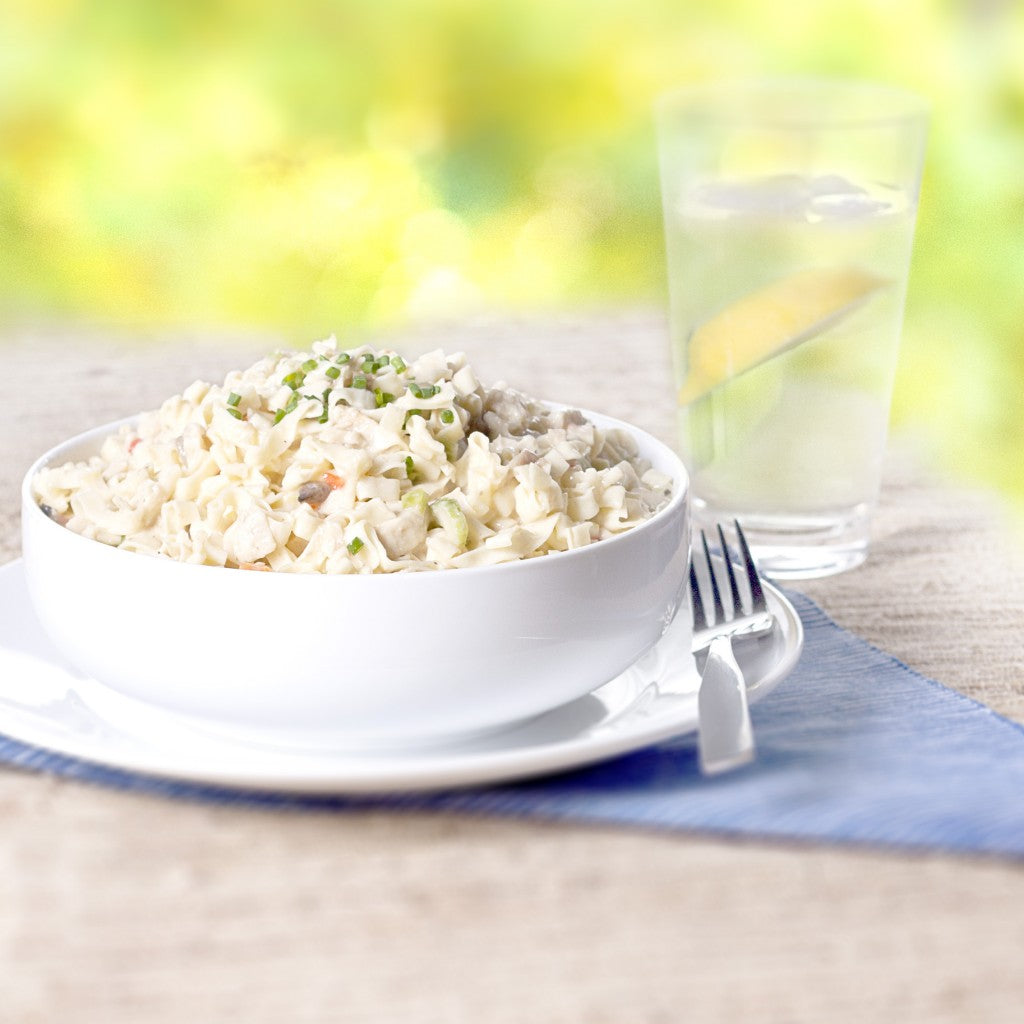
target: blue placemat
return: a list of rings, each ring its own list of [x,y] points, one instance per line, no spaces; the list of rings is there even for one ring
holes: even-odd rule
[[[261,807],[353,811],[369,807],[428,809],[653,828],[711,834],[980,853],[1024,858],[1024,729],[974,701],[923,676],[836,625],[812,600],[789,592],[806,628],[806,649],[794,674],[752,711],[758,749],[757,761],[735,773],[706,779],[698,773],[694,738],[660,745],[593,767],[525,783],[438,794],[368,799],[247,792],[154,779],[69,758],[0,737],[0,761],[126,789],[172,797]]]

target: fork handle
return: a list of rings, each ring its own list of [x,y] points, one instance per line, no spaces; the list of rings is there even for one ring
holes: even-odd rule
[[[701,771],[706,774],[717,774],[740,766],[753,760],[755,753],[753,733],[749,713],[745,680],[733,654],[730,640],[726,637],[718,637],[710,645],[698,695],[698,746]]]

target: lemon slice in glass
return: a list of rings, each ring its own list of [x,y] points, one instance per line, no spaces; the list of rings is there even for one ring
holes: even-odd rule
[[[885,279],[853,267],[839,268],[816,268],[800,271],[745,296],[718,313],[694,331],[688,345],[689,365],[687,378],[679,394],[680,403],[686,404],[714,390],[732,378],[795,346],[813,338],[852,312],[877,290],[890,282]]]

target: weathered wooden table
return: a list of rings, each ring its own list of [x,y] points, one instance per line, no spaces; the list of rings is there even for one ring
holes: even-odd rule
[[[124,793],[0,767],[0,1021],[129,1024],[176,1022],[595,1022],[756,1021],[794,1023],[1019,1021],[1024,1011],[1024,865],[976,858],[756,842],[408,812],[302,813],[236,809]],[[801,586],[843,625],[931,676],[1024,723],[1024,574],[995,501],[922,478],[916,459],[896,454],[890,460],[870,561],[855,572]],[[176,332],[142,337],[82,329],[8,329],[0,344],[6,382],[0,432],[0,563],[19,553],[17,492],[21,477],[36,454],[75,432],[156,405],[198,377],[216,380],[283,343],[304,345],[307,340]],[[467,351],[486,379],[623,417],[671,441],[673,410],[663,323],[657,315],[640,313],[569,318],[482,321],[409,333],[391,342],[412,353],[436,346]]]

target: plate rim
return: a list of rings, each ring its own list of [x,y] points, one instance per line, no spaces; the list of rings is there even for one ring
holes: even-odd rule
[[[81,734],[69,733],[70,742],[58,743],[33,736],[32,730],[11,725],[0,701],[0,736],[57,758],[69,758],[102,772],[116,771],[158,782],[225,790],[289,794],[360,796],[426,793],[514,782],[593,765],[667,740],[681,738],[696,730],[696,690],[687,695],[658,694],[666,705],[657,716],[646,716],[636,702],[618,711],[618,728],[595,736],[592,728],[570,737],[533,745],[490,749],[460,749],[458,743],[424,748],[396,757],[394,750],[330,751],[312,749],[260,747],[225,733],[203,732],[226,752],[245,750],[251,759],[242,770],[232,770],[229,756],[220,765],[170,757],[139,733],[130,734],[88,705],[93,715],[137,745],[108,752],[74,741]],[[793,672],[804,647],[804,628],[797,610],[782,591],[766,580],[765,590],[776,616],[781,652],[749,689],[751,704],[763,699]],[[576,700],[525,722],[494,732],[493,738],[534,726]],[[0,589],[24,571],[21,558],[0,566]],[[182,722],[181,716],[144,704],[148,713]],[[91,679],[86,686],[98,688],[118,699],[130,700]],[[69,674],[68,694],[78,695],[84,688]],[[254,769],[251,756],[258,748],[265,764]],[[8,648],[0,642],[0,660]],[[736,655],[742,666],[744,658],[740,648]],[[30,606],[26,613],[36,619]]]

